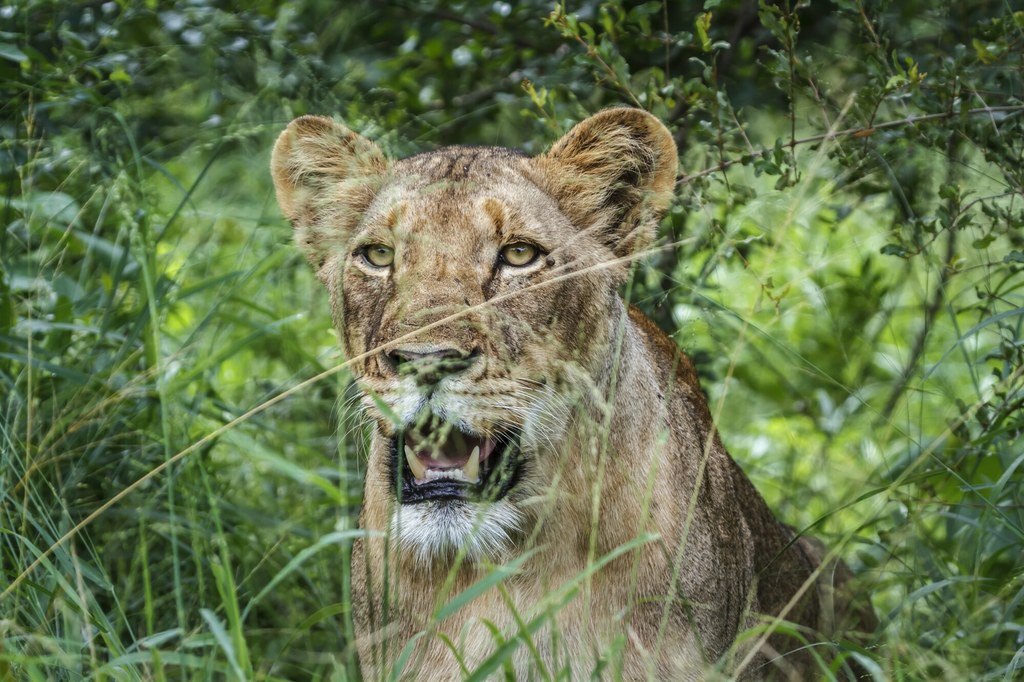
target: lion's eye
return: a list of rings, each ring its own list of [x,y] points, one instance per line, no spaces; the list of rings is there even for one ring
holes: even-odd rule
[[[535,261],[539,254],[538,248],[530,244],[521,242],[511,244],[506,246],[501,250],[500,257],[502,262],[513,267],[523,267]]]
[[[373,266],[382,268],[392,266],[394,259],[394,249],[382,244],[373,244],[363,248],[363,255],[366,261]]]

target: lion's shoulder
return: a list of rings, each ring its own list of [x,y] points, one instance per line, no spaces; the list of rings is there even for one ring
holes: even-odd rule
[[[649,318],[636,307],[631,305],[628,309],[629,318],[636,328],[641,334],[657,368],[668,376],[674,375],[676,382],[681,383],[693,392],[700,393],[701,389],[694,364],[687,354],[681,350],[677,344]]]

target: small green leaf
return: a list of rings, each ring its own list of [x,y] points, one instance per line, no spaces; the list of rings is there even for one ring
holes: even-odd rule
[[[695,25],[701,47],[704,52],[711,52],[712,44],[709,34],[712,16],[712,12],[706,12],[699,15],[696,20]]]
[[[0,58],[19,63],[29,61],[29,57],[17,47],[13,45],[5,43],[0,43]]]
[[[127,84],[131,84],[133,80],[131,76],[120,66],[117,66],[109,77],[110,81],[123,83]]]
[[[780,166],[770,161],[763,159],[758,159],[754,161],[755,175],[767,174],[770,175],[780,175],[782,172]]]
[[[987,43],[976,38],[971,40],[977,57],[983,64],[991,64],[1003,57],[1006,51],[1006,45],[1000,42],[996,43]]]
[[[995,235],[989,234],[978,238],[972,242],[972,247],[981,249],[988,247],[995,239]]]
[[[1003,262],[1006,263],[1024,263],[1024,252],[1016,250],[1013,250],[1005,256],[1004,255]]]
[[[903,258],[905,258],[909,255],[906,249],[902,245],[890,243],[884,246],[880,250],[881,255],[891,255]]]

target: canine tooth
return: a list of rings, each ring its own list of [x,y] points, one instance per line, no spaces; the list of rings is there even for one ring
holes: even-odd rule
[[[469,482],[475,482],[479,479],[480,459],[480,448],[478,444],[474,448],[465,466],[463,467],[462,472],[465,479]]]
[[[405,449],[406,458],[415,479],[420,480],[424,480],[426,477],[426,468],[409,446],[406,444]]]

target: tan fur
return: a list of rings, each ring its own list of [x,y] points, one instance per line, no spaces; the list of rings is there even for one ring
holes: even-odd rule
[[[449,147],[392,163],[373,144],[325,117],[300,117],[282,133],[273,152],[272,169],[279,202],[309,260],[328,289],[340,341],[353,366],[373,428],[360,526],[374,534],[353,546],[353,599],[364,677],[388,677],[407,643],[413,648],[402,673],[406,679],[461,679],[460,660],[472,670],[496,650],[498,637],[512,639],[562,591],[558,607],[509,658],[518,680],[569,667],[572,679],[590,676],[613,645],[623,650],[603,676],[630,679],[698,679],[730,673],[754,640],[735,645],[736,634],[781,612],[825,556],[821,547],[778,523],[718,438],[690,360],[648,319],[623,303],[616,290],[628,273],[627,258],[651,243],[658,219],[670,200],[678,165],[674,142],[662,123],[639,109],[611,109],[581,122],[544,154],[533,158],[502,148]],[[487,435],[503,424],[521,428],[526,473],[501,503],[473,502],[460,506],[396,505],[388,439],[423,409]],[[786,615],[810,640],[833,635],[833,600],[843,609],[847,569],[838,563]],[[477,355],[468,369],[445,378],[430,391],[413,385],[389,363],[385,351],[440,348]],[[806,676],[811,660],[795,639],[775,634],[742,673],[745,678]],[[520,571],[437,623],[436,610],[499,565],[526,556]],[[524,239],[545,251],[538,264],[519,270],[498,265],[500,247]],[[357,249],[376,242],[395,248],[395,263],[384,272],[365,266]],[[587,566],[646,533],[655,536],[579,581]],[[444,523],[461,528],[469,518],[486,541],[441,530]]]

